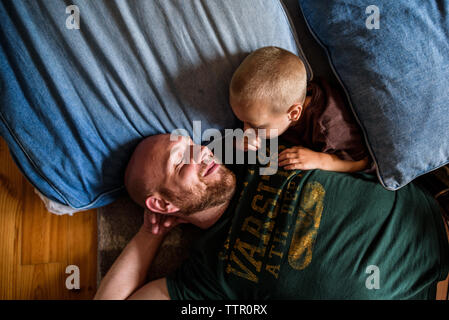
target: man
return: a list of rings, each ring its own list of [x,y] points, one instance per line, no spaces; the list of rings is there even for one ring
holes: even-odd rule
[[[193,142],[185,137],[171,142],[169,134],[146,138],[136,149],[128,165],[125,176],[125,183],[131,197],[147,210],[143,226],[123,251],[101,283],[96,299],[298,299],[302,298],[311,299],[431,299],[435,297],[436,283],[446,277],[449,267],[449,249],[439,209],[431,197],[415,185],[409,185],[396,192],[384,190],[372,176],[364,174],[351,175],[324,171],[279,171],[273,176],[259,176],[257,166],[240,166],[241,171],[234,175],[229,169],[215,162],[210,151],[203,147],[195,154]],[[180,222],[191,223],[208,230],[196,244],[190,257],[175,274],[143,285],[148,268],[166,232]]]

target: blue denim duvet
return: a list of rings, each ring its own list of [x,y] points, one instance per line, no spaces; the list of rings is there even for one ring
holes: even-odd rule
[[[70,2],[59,0],[1,0],[0,5],[0,133],[7,141],[14,159],[31,183],[42,193],[50,199],[75,208],[95,208],[112,202],[123,189],[123,173],[132,150],[143,137],[183,127],[192,133],[192,121],[201,119],[202,131],[211,128],[232,128],[238,124],[228,105],[228,85],[233,72],[248,53],[262,46],[276,45],[301,55],[295,36],[285,11],[278,0],[196,0],[115,0],[75,0]],[[76,5],[79,12],[79,29],[73,28],[75,12],[66,6]]]

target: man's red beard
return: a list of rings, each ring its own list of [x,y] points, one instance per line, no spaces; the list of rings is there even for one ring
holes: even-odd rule
[[[221,205],[230,200],[234,193],[235,189],[235,183],[236,179],[234,173],[223,165],[220,166],[214,174],[219,174],[222,178],[211,181],[207,181],[202,175],[207,167],[205,163],[199,172],[198,179],[206,185],[206,189],[198,190],[189,189],[179,193],[173,191],[165,188],[161,188],[160,193],[164,198],[180,209],[178,213],[185,215],[191,215],[198,212]]]

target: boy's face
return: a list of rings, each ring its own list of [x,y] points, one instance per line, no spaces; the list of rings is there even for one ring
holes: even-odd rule
[[[230,100],[232,109],[237,118],[244,123],[244,130],[251,129],[249,128],[255,129],[257,134],[257,129],[266,129],[266,139],[272,139],[282,134],[287,130],[291,123],[287,112],[283,113],[277,113],[271,112],[270,108],[262,103],[255,103],[249,106],[241,106],[232,99],[232,94]],[[269,130],[274,129],[276,130]]]

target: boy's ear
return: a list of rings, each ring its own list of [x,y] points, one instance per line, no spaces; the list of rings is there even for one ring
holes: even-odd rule
[[[158,196],[153,195],[148,197],[145,201],[145,205],[147,209],[153,212],[164,214],[168,214],[175,213],[179,211],[179,208],[171,203]]]
[[[299,119],[302,113],[302,109],[303,109],[302,105],[298,103],[294,103],[289,109],[288,112],[289,120],[294,121],[300,120]]]

